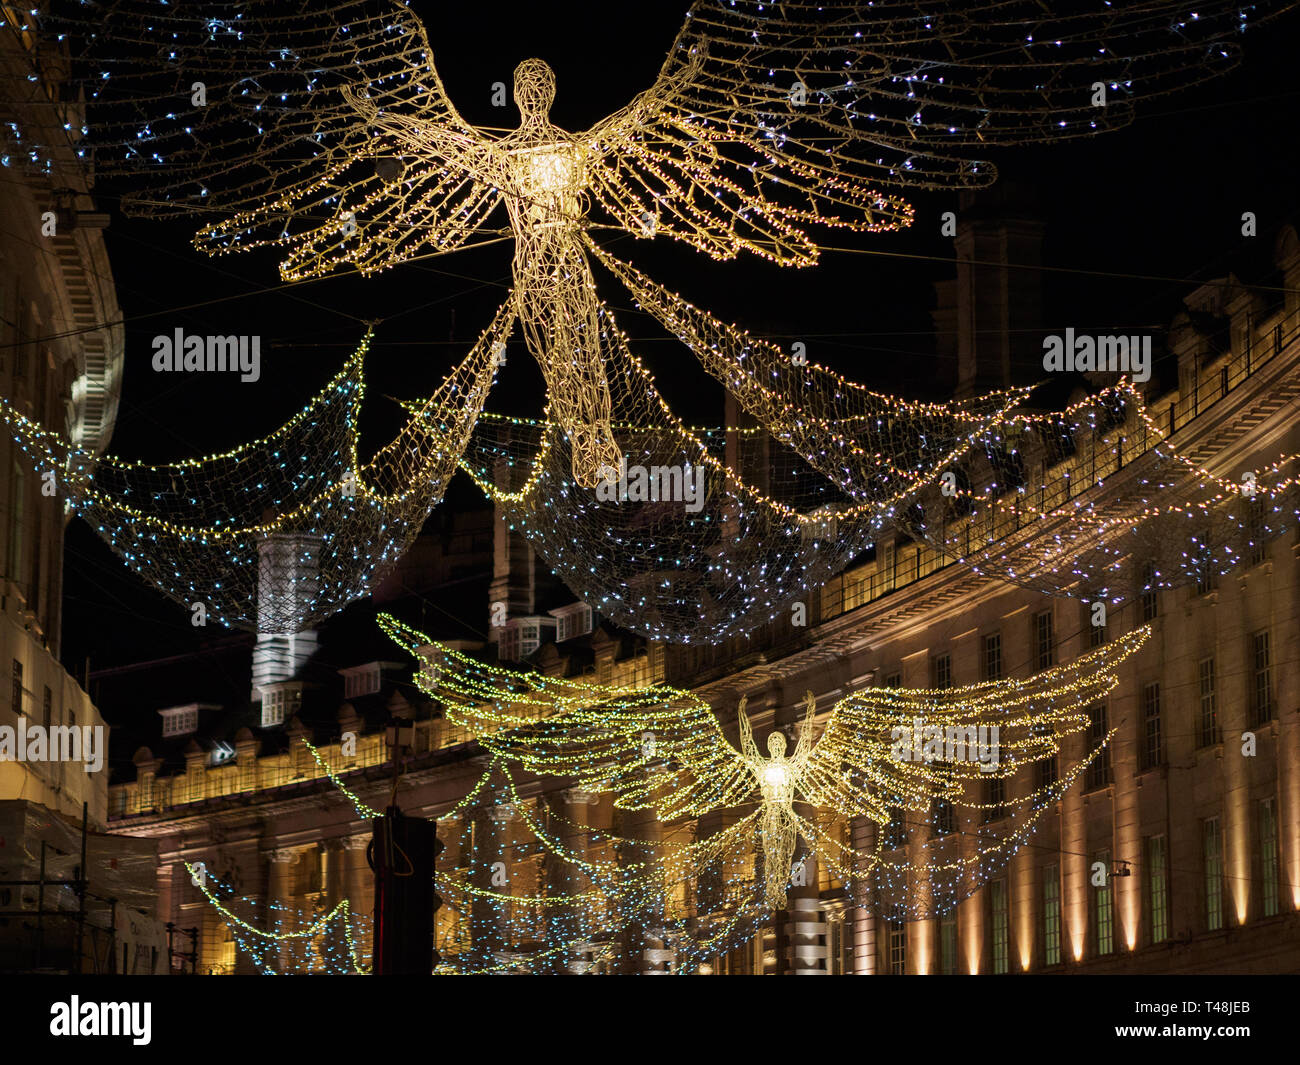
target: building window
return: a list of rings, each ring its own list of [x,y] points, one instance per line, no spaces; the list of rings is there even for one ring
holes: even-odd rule
[[[163,728],[162,733],[164,737],[186,735],[196,731],[198,724],[198,714],[197,707],[191,708],[176,708],[160,711],[163,721]]]
[[[1085,784],[1086,790],[1095,790],[1107,786],[1111,780],[1110,763],[1110,749],[1108,744],[1093,757],[1086,771]],[[1109,732],[1107,720],[1107,704],[1098,703],[1088,709],[1089,723],[1087,733],[1089,748],[1094,750],[1106,740]]]
[[[1009,960],[1009,919],[1007,882],[1004,877],[990,881],[991,930],[992,934],[992,970],[994,974],[1004,974],[1008,972]]]
[[[1146,861],[1150,939],[1153,944],[1163,942],[1169,938],[1169,898],[1167,836],[1157,835],[1146,838]]]
[[[941,797],[934,797],[931,803],[931,821],[934,836],[939,837],[950,835],[955,831],[955,811],[953,805],[948,799]]]
[[[1223,927],[1223,860],[1222,841],[1219,818],[1207,818],[1202,825],[1204,882],[1206,925],[1208,931],[1217,931]]]
[[[1217,720],[1217,706],[1215,672],[1215,662],[1213,656],[1200,661],[1198,668],[1198,680],[1200,709],[1198,734],[1199,746],[1204,747],[1215,745],[1220,742],[1221,738]]]
[[[593,614],[591,609],[586,603],[580,603],[551,612],[557,619],[556,641],[561,642],[591,633],[593,629]]]
[[[42,721],[44,727],[47,731],[47,736],[52,723],[52,690],[46,685],[43,692],[43,698]]]
[[[1113,891],[1110,873],[1110,850],[1104,849],[1095,852],[1093,859],[1093,867],[1100,863],[1104,870],[1104,886],[1094,888],[1094,920],[1096,953],[1100,956],[1113,952],[1114,936]]]
[[[380,667],[377,663],[364,668],[360,667],[344,672],[345,690],[345,698],[351,699],[377,693],[381,690],[382,682]]]
[[[1041,671],[1051,668],[1055,663],[1055,648],[1053,628],[1053,615],[1049,610],[1036,615],[1034,620],[1037,670]]]
[[[1058,756],[1054,753],[1035,761],[1035,789],[1041,791],[1051,787],[1058,782]],[[1051,728],[1046,722],[1033,722],[1030,727],[1031,734],[1035,736],[1046,736],[1051,734]]]
[[[283,724],[286,718],[286,710],[288,702],[286,691],[281,689],[264,690],[262,702],[261,727],[268,728]]]
[[[900,920],[891,920],[886,922],[889,974],[894,975],[905,975],[906,969],[906,924]]]
[[[1160,685],[1154,682],[1144,686],[1142,695],[1143,715],[1143,733],[1141,751],[1141,768],[1146,771],[1160,765],[1163,760],[1160,697]]]
[[[883,845],[885,849],[897,849],[907,846],[908,842],[907,828],[903,818],[903,811],[901,807],[891,807],[889,822],[882,830],[884,834]]]
[[[1085,603],[1089,629],[1089,648],[1096,648],[1105,644],[1106,640],[1106,626],[1104,621],[1099,624],[1094,622],[1092,612],[1095,607],[1100,606],[1104,611],[1106,607],[1105,599],[1096,596],[1090,603]]]
[[[499,632],[498,643],[498,654],[500,659],[504,661],[517,661],[520,657],[520,633],[518,627],[509,623]]]
[[[1140,599],[1141,615],[1143,623],[1154,620],[1158,615],[1158,590],[1156,586],[1156,571],[1153,563],[1147,562],[1142,565],[1140,578],[1143,589]]]
[[[1252,667],[1251,716],[1253,725],[1261,725],[1273,718],[1273,706],[1271,682],[1271,669],[1270,636],[1267,630],[1252,635]]]
[[[1215,590],[1217,586],[1217,576],[1214,570],[1214,562],[1211,548],[1209,543],[1210,535],[1206,529],[1202,534],[1201,540],[1193,564],[1197,582],[1196,586],[1197,594],[1201,596],[1206,595]]]
[[[940,974],[945,975],[956,975],[958,970],[958,935],[957,912],[955,906],[943,914],[940,921]]]
[[[896,545],[892,539],[881,545],[881,557],[880,566],[884,590],[893,590],[895,586],[896,574]]]
[[[884,677],[883,686],[887,688],[901,688],[901,673],[895,672]]]
[[[1253,567],[1264,562],[1267,556],[1264,500],[1260,499],[1252,499],[1248,501],[1247,514],[1247,533],[1249,549],[1248,556],[1248,566]]]
[[[11,705],[12,711],[17,718],[23,716],[23,664],[15,658],[12,663],[12,678]]]
[[[932,681],[935,689],[944,690],[952,687],[952,680],[951,657],[948,653],[932,658]]]
[[[1260,801],[1260,847],[1262,916],[1267,917],[1276,916],[1279,912],[1279,861],[1278,838],[1275,806],[1272,797]]]
[[[1053,966],[1061,963],[1061,897],[1059,873],[1059,865],[1051,864],[1043,868],[1043,878],[1042,938],[1044,951],[1044,962],[1046,966]]]
[[[999,777],[985,781],[985,804],[984,821],[989,822],[1003,818],[1007,816],[1006,801],[1006,779]]]
[[[994,681],[1002,679],[1002,651],[1000,633],[994,633],[984,637],[983,644],[984,653],[983,657],[984,681]]]

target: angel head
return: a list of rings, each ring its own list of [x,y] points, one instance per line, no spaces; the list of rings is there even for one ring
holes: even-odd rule
[[[552,68],[543,60],[532,58],[519,63],[514,73],[514,99],[524,121],[546,119],[556,96],[556,79]]]
[[[787,740],[785,735],[779,730],[774,730],[769,736],[767,740],[767,746],[770,757],[774,759],[780,759],[784,757],[787,746]]]

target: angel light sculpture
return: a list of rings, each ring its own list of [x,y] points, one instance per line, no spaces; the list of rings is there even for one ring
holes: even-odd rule
[[[415,683],[441,705],[445,718],[470,730],[482,747],[534,773],[571,779],[582,790],[610,793],[619,809],[652,809],[664,823],[757,805],[756,829],[765,900],[774,909],[784,904],[798,840],[820,845],[826,835],[795,807],[800,802],[831,818],[864,818],[874,823],[882,840],[911,812],[929,812],[937,800],[981,812],[983,783],[1009,779],[1034,763],[1060,755],[1064,738],[1086,732],[1091,720],[1086,710],[1116,687],[1119,668],[1145,645],[1151,628],[1143,626],[1072,661],[1031,676],[939,690],[864,688],[834,702],[819,730],[816,699],[808,692],[802,725],[792,754],[779,730],[768,737],[766,758],[757,748],[743,698],[738,713],[739,751],[729,740],[712,708],[695,693],[662,686],[617,688],[490,665],[432,640],[389,615],[380,615],[380,625],[389,636],[423,662]],[[951,896],[970,887],[993,863],[1005,860],[1110,738],[1087,749],[1070,772],[1054,775],[1005,802],[1016,810],[1016,828],[999,837],[983,829],[973,834],[971,853],[928,868],[931,891]],[[968,746],[957,745],[981,727],[997,729],[997,759],[973,758]],[[866,857],[866,865],[893,869],[887,858]],[[925,744],[900,742],[900,733],[927,737]],[[818,856],[834,864],[835,854],[822,847]]]
[[[629,106],[577,134],[548,120],[556,82],[547,64],[530,58],[514,74],[520,127],[501,136],[462,118],[441,83],[423,25],[402,0],[344,0],[286,13],[271,3],[87,2],[38,17],[48,35],[84,42],[72,65],[91,105],[88,133],[100,174],[130,173],[127,209],[162,216],[208,211],[225,216],[198,232],[196,246],[212,254],[269,246],[280,249],[285,280],[356,268],[366,275],[426,253],[445,253],[499,233],[490,219],[504,203],[515,248],[512,302],[546,380],[552,417],[569,437],[574,480],[590,489],[619,467],[589,255],[597,222],[640,237],[670,237],[723,260],[747,250],[781,264],[810,265],[820,256],[813,225],[879,232],[910,224],[913,208],[887,189],[972,187],[995,180],[995,167],[972,157],[972,149],[1089,135],[1127,123],[1134,102],[1218,75],[1237,62],[1236,34],[1293,3],[1160,0],[1059,5],[1019,0],[976,0],[972,3],[695,0],[654,84]],[[835,451],[826,467],[841,477],[846,433],[858,464],[851,487],[909,464],[896,455],[884,462],[871,434],[883,405],[814,366],[771,365],[733,333],[683,326],[685,303],[642,284],[616,261],[608,262],[647,310],[665,323],[771,432],[811,461]]]

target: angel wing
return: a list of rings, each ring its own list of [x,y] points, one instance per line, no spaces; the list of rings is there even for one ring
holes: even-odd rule
[[[390,637],[426,664],[415,679],[420,688],[440,703],[446,718],[469,729],[483,748],[507,757],[538,774],[573,778],[580,788],[613,793],[615,806],[626,809],[654,808],[663,819],[700,815],[749,802],[755,793],[756,781],[741,755],[730,745],[708,704],[689,693],[664,687],[613,689],[585,686],[583,682],[489,665],[432,640],[387,614],[379,616],[379,624]]]
[[[1084,731],[1089,725],[1088,709],[1117,685],[1117,668],[1146,644],[1151,628],[1145,625],[1066,664],[1027,680],[1005,680],[946,690],[868,688],[839,700],[797,783],[807,800],[849,816],[866,816],[885,824],[896,809],[929,809],[932,799],[959,799],[966,785],[973,781],[1010,777],[1027,764],[1058,754],[1063,736]],[[996,725],[995,759],[980,760],[968,753],[983,726],[986,739]],[[942,739],[942,753],[936,757],[919,744],[935,742]],[[959,755],[949,745],[949,739],[962,746]]]
[[[44,32],[88,43],[73,59],[74,80],[87,92],[89,132],[99,174],[130,177],[123,205],[133,213],[163,217],[212,212],[224,217],[200,230],[195,244],[212,255],[270,245],[287,254],[281,272],[288,278],[317,274],[350,264],[370,273],[427,249],[448,250],[466,243],[501,200],[487,174],[491,143],[457,113],[439,78],[422,24],[401,0],[350,0],[292,14],[271,4],[224,1],[199,5],[108,0],[67,6],[73,13],[43,18]],[[418,127],[419,140],[402,133]]]
[[[1193,6],[1182,0],[1089,0],[1070,4],[1020,0],[833,2],[818,0],[696,0],[654,86],[630,107],[589,130],[593,194],[623,229],[645,236],[647,215],[656,219],[653,230],[725,259],[745,250],[801,266],[816,260],[818,250],[805,231],[811,222],[870,231],[908,223],[910,207],[879,189],[982,186],[996,179],[996,169],[972,150],[1089,135],[1128,124],[1135,103],[1223,74],[1239,60],[1235,35],[1296,5],[1290,0],[1245,5],[1219,0]]]
[[[562,712],[531,725],[479,737],[482,746],[519,762],[533,773],[572,777],[580,788],[614,793],[614,806],[625,809],[654,809],[663,820],[697,816],[743,804],[755,796],[754,774],[727,740],[707,703],[681,693],[665,693],[643,688],[636,700],[600,703],[579,711]]]

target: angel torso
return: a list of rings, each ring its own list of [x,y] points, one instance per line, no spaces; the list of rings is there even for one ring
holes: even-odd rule
[[[781,758],[762,759],[756,767],[760,792],[765,803],[787,805],[792,803],[794,798],[795,768],[789,759]]]
[[[556,140],[551,142],[510,149],[509,166],[513,195],[507,197],[507,204],[515,230],[537,230],[554,228],[571,229],[580,221],[583,213],[582,193],[586,182],[584,159],[581,147],[572,141]]]

